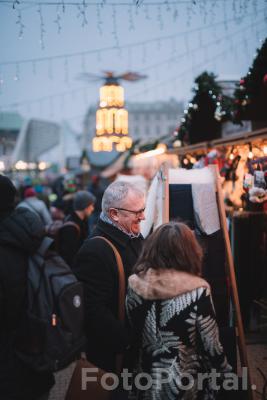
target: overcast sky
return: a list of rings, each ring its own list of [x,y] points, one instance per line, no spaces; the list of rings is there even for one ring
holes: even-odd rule
[[[267,2],[263,0],[153,0],[96,0],[50,1],[48,6],[48,1],[0,1],[0,80],[1,84],[0,103],[0,111],[17,109],[23,117],[48,119],[60,122],[65,119],[77,130],[81,130],[81,123],[87,109],[98,101],[101,80],[89,83],[76,79],[80,72],[93,73],[100,76],[103,71],[112,71],[122,73],[130,70],[147,75],[147,79],[134,83],[124,83],[126,102],[166,100],[172,97],[186,102],[190,101],[194,78],[205,70],[216,73],[220,79],[240,79],[248,70],[253,60],[257,48],[261,46],[261,40],[267,36]]]

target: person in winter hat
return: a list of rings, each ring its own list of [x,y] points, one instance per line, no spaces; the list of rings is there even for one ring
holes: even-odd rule
[[[44,236],[44,227],[37,215],[26,208],[14,208],[14,202],[16,194],[16,189],[11,181],[6,177],[0,174],[0,322],[0,397],[6,400],[36,400],[48,398],[49,392],[54,383],[54,376],[50,373],[37,373],[27,367],[17,356],[12,338],[18,333],[22,315],[24,314],[26,307],[27,294],[26,290],[27,286],[27,279],[28,257],[38,249]]]
[[[17,207],[22,207],[26,208],[30,210],[37,215],[38,215],[41,220],[41,221],[45,227],[50,225],[52,222],[52,218],[44,202],[44,201],[41,200],[37,198],[37,194],[34,188],[33,187],[29,187],[25,189],[24,194],[24,199],[23,201],[19,203]]]
[[[73,266],[75,256],[82,245],[84,241],[88,236],[88,218],[92,213],[94,209],[95,200],[95,196],[89,192],[85,191],[79,191],[75,193],[73,200],[73,210],[70,214],[66,216],[63,226],[60,229],[57,236],[57,249],[59,253],[63,258],[69,266]]]

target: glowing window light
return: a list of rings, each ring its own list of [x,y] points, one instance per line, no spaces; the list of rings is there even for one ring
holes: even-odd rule
[[[27,170],[28,166],[29,165],[25,162],[21,160],[20,160],[16,162],[15,167],[17,170]]]
[[[93,143],[92,141],[93,146],[93,150],[94,152],[105,151],[112,151],[112,147],[113,143],[112,142],[109,138],[103,137],[97,137],[93,138]]]
[[[128,137],[123,137],[121,138],[119,143],[116,146],[116,150],[122,152],[128,149],[132,146],[132,139],[127,136]]]
[[[122,134],[128,134],[128,114],[127,110],[123,109],[120,109],[116,111],[115,116],[115,133]]]
[[[109,135],[109,139],[114,143],[119,143],[121,139],[119,136],[111,135],[110,137]]]
[[[48,164],[46,162],[42,161],[40,163],[39,161],[38,167],[40,171],[41,169],[41,171],[46,169],[48,166]]]
[[[100,107],[123,107],[124,103],[124,90],[121,86],[117,85],[105,85],[100,88]]]
[[[105,115],[107,111],[106,109],[98,109],[96,113],[96,131],[97,135],[101,135],[101,134],[105,133]]]

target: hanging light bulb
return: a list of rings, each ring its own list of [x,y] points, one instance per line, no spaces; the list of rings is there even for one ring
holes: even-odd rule
[[[233,153],[234,149],[234,146],[232,146],[231,151],[229,157],[230,160],[233,160],[234,158],[234,151]]]
[[[252,146],[253,145],[249,144],[249,149],[248,158],[251,159],[253,158],[253,155]]]

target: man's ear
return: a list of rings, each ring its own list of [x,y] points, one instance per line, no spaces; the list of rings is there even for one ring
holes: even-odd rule
[[[117,222],[118,220],[118,213],[116,209],[110,209],[109,212],[109,216],[111,220],[112,218],[112,220]]]

